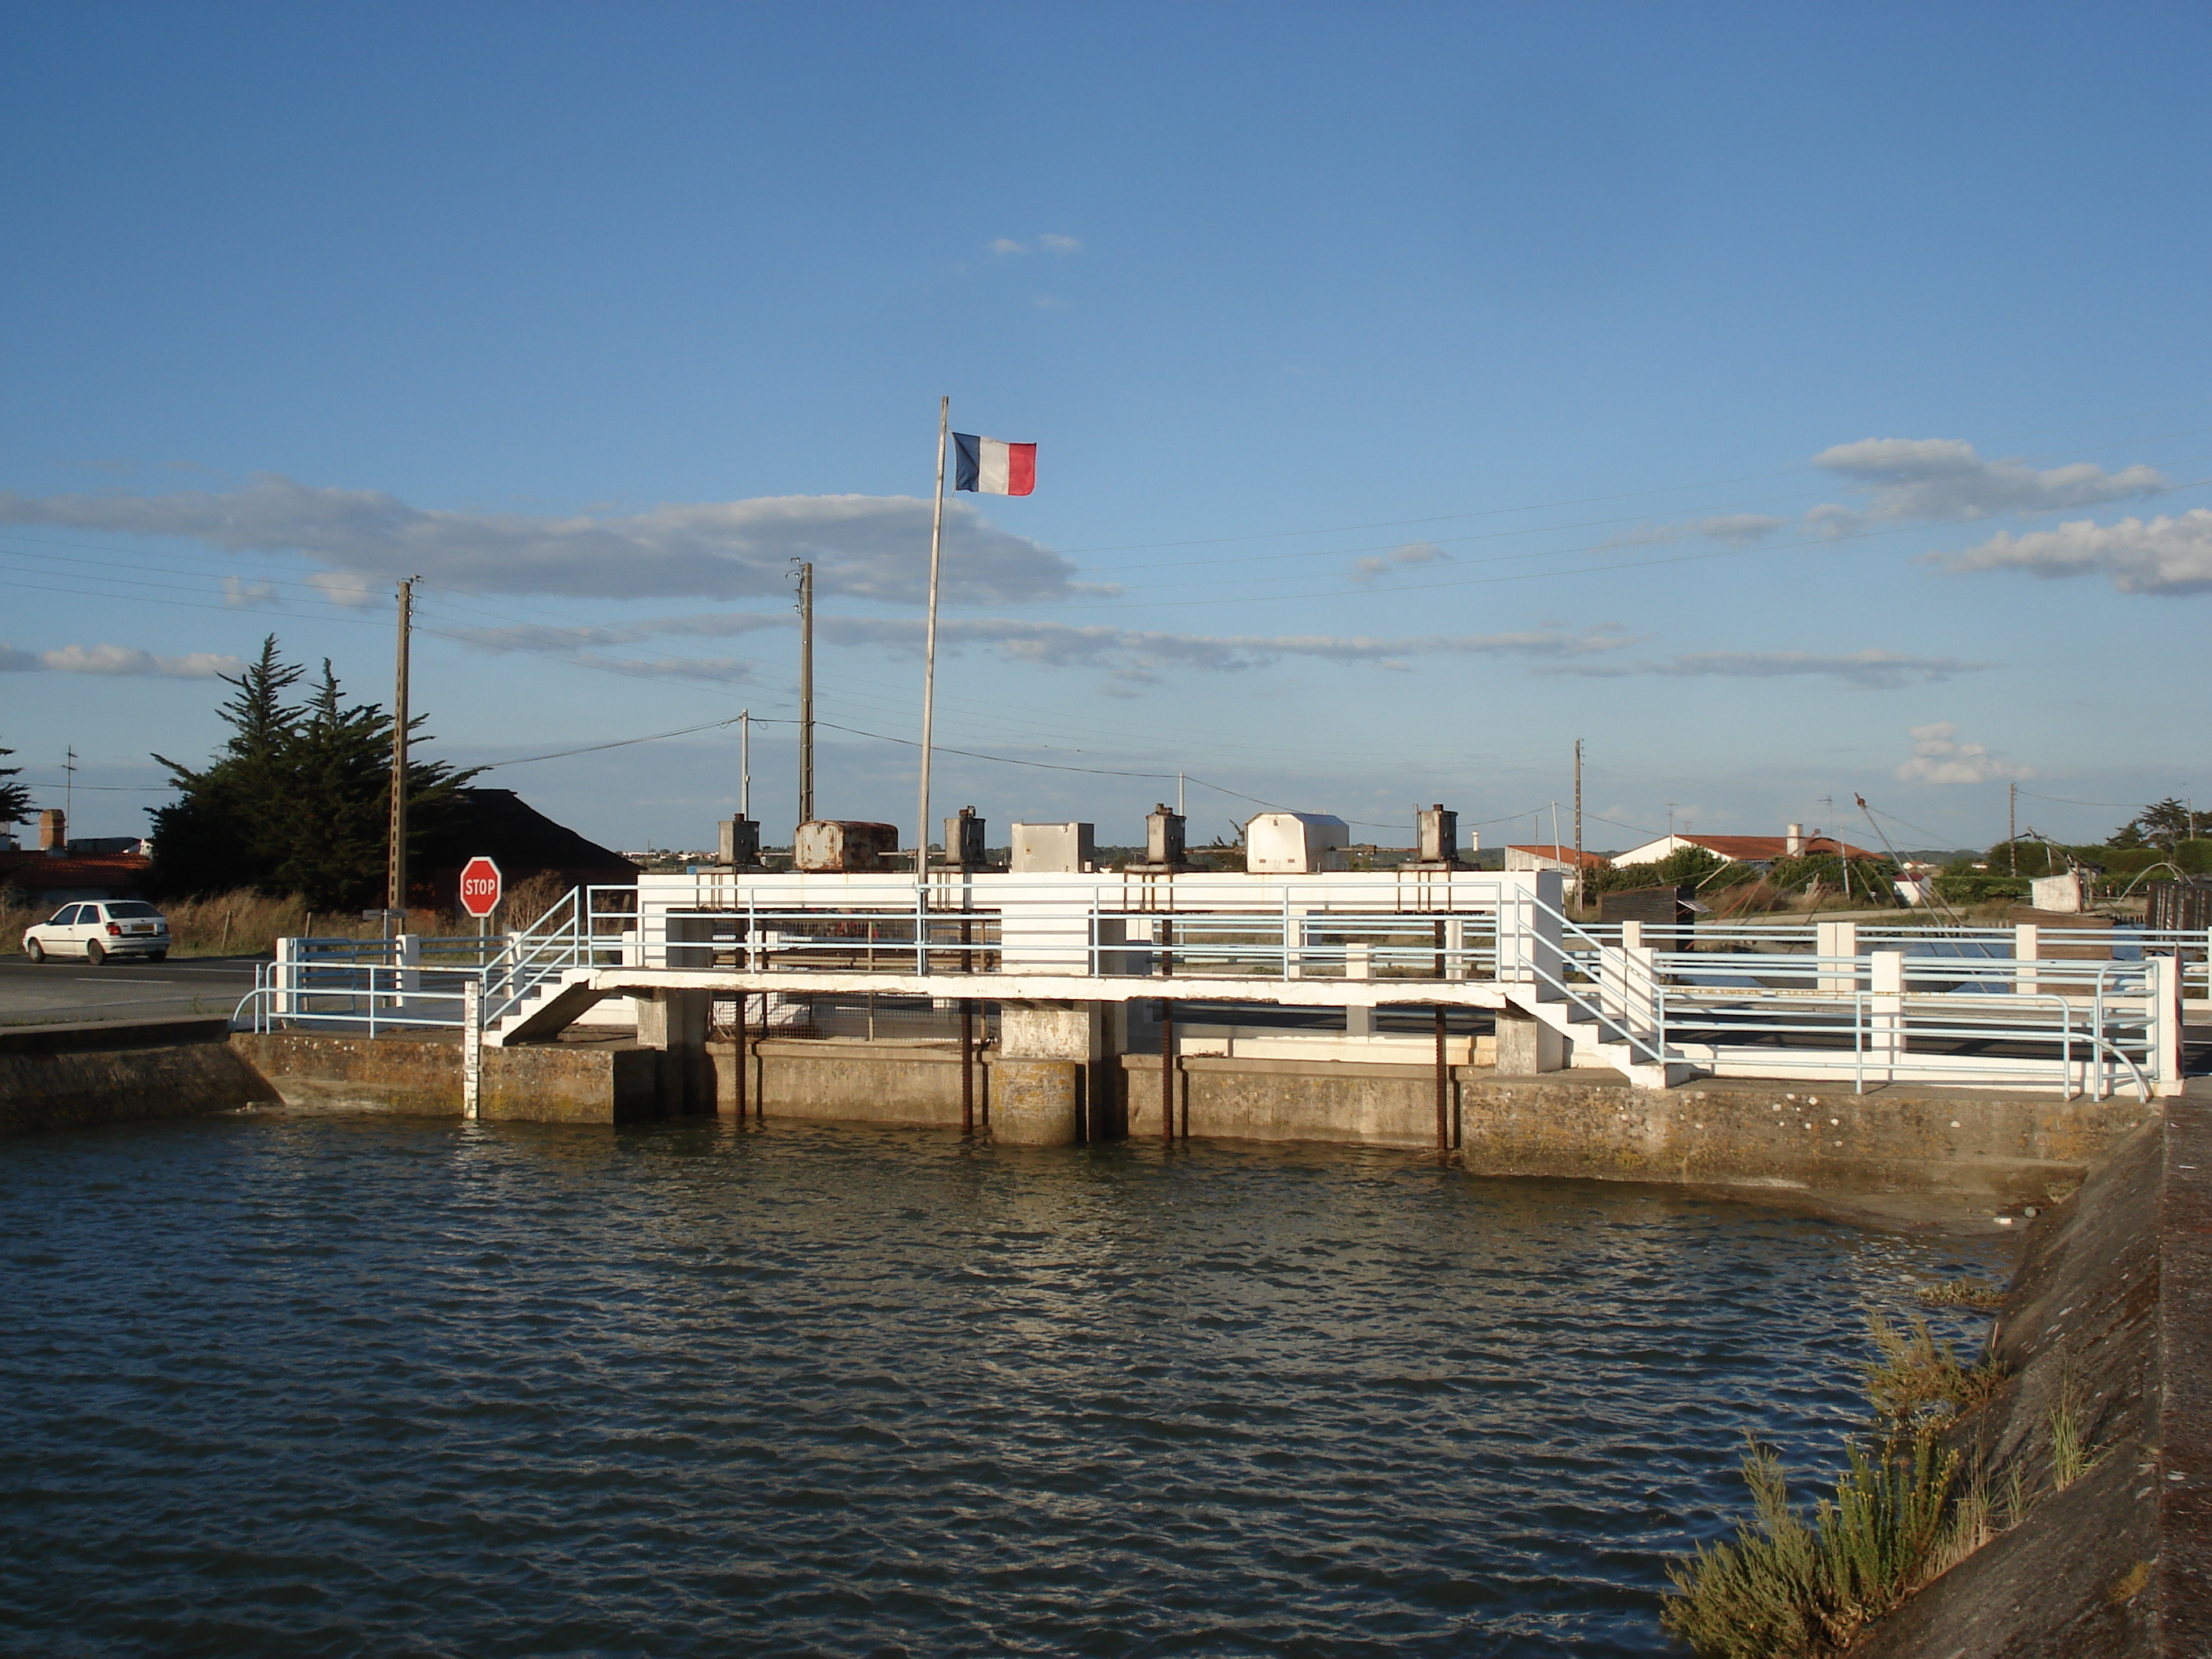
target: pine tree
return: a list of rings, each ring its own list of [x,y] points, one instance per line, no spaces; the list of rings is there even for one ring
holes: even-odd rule
[[[347,704],[330,661],[304,704],[289,703],[285,695],[305,671],[282,661],[272,635],[258,661],[228,681],[238,691],[219,711],[234,733],[204,770],[155,756],[172,773],[180,799],[155,811],[154,888],[162,893],[204,893],[249,886],[275,895],[300,894],[312,908],[338,911],[374,901],[381,893],[386,872],[392,720],[378,704]],[[410,758],[408,776],[410,851],[453,809],[457,788],[476,773]]]
[[[26,787],[10,781],[20,774],[21,768],[0,767],[0,828],[31,821],[33,812],[30,793]],[[0,747],[0,758],[11,755],[15,751]]]

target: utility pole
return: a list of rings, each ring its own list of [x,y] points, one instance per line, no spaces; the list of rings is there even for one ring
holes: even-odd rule
[[[1583,908],[1583,883],[1584,859],[1583,799],[1583,739],[1576,738],[1574,744],[1574,811],[1576,902],[1578,908]]]
[[[65,854],[67,838],[75,822],[73,813],[73,780],[76,769],[73,746],[65,746],[65,801],[64,823],[64,845],[62,849]]]
[[[395,687],[390,787],[387,909],[404,912],[407,891],[407,786],[410,714],[410,654],[412,587],[417,578],[407,578],[398,582]]]
[[[810,561],[799,564],[799,607],[801,622],[799,682],[799,815],[801,823],[815,820],[813,673],[813,566]]]
[[[750,708],[740,711],[740,778],[739,818],[750,820]]]
[[[2008,781],[2008,874],[2017,876],[2016,817],[2017,783]]]

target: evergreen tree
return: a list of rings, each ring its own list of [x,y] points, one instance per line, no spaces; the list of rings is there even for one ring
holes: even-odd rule
[[[234,733],[204,770],[155,756],[171,771],[180,798],[155,811],[154,888],[161,893],[204,893],[249,886],[275,895],[300,894],[312,908],[336,911],[372,902],[382,896],[386,872],[392,720],[376,703],[349,705],[327,659],[319,681],[303,705],[289,702],[286,695],[305,671],[281,660],[273,635],[257,661],[228,682],[238,690],[219,712]],[[474,774],[410,756],[407,778],[410,854],[453,809],[457,788]]]
[[[30,821],[33,813],[31,797],[26,787],[10,781],[20,774],[21,768],[0,767],[0,828]],[[15,751],[0,747],[0,758],[11,755]]]

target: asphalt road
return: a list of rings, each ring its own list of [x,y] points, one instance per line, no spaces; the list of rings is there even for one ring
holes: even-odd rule
[[[230,1013],[252,988],[258,957],[173,957],[161,962],[118,959],[97,969],[83,962],[53,959],[36,967],[21,956],[0,957],[0,1026]]]

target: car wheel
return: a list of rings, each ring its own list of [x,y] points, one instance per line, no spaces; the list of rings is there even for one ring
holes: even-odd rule
[[[149,953],[149,959],[158,962],[166,960],[168,953],[167,950],[157,950]]]
[[[40,941],[34,939],[25,941],[26,956],[33,965],[41,965],[47,960],[47,955]]]
[[[97,967],[104,964],[107,956],[106,951],[96,941],[90,941],[87,946],[87,959],[91,965]]]

